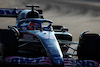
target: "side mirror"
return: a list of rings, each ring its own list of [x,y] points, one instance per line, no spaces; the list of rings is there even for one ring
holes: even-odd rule
[[[61,28],[62,32],[70,31],[67,29],[69,28],[62,28],[62,30]]]

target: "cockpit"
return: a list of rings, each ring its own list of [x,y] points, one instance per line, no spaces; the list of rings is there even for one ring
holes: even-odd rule
[[[17,27],[22,30],[36,30],[40,31],[38,30],[43,31],[48,31],[52,30],[52,22],[48,21],[44,21],[44,19],[41,20],[37,19],[33,19],[27,20],[29,19],[25,20],[27,19],[23,20],[22,21],[18,23]]]

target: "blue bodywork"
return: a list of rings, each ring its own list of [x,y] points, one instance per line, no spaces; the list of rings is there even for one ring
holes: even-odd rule
[[[10,29],[17,32],[17,34],[20,33],[27,33],[35,35],[41,42],[46,51],[48,56],[51,60],[53,64],[61,65],[64,64],[63,55],[60,48],[59,44],[56,38],[53,30],[52,29],[52,21],[48,20],[42,18],[42,15],[41,10],[33,10],[34,9],[30,10],[17,9],[13,10],[15,9],[2,9],[1,7],[0,12],[0,17],[16,17],[17,19],[16,20],[17,24],[16,22],[16,28],[12,27],[9,26]],[[30,21],[39,23],[40,25],[40,29],[38,30],[30,30],[29,31],[28,26],[30,22]],[[33,14],[35,11],[36,11],[40,14],[38,16],[40,17],[37,18],[33,18],[34,15]],[[49,23],[49,25],[48,26],[44,26],[43,28],[42,24],[45,22]],[[32,16],[32,17],[27,17],[29,12],[30,13],[32,14],[30,16]],[[33,8],[34,8],[34,6],[30,6]],[[29,23],[26,23],[27,22]],[[20,37],[19,38],[20,40]]]
[[[20,21],[17,25],[18,29],[20,26],[20,24],[23,24],[20,22],[27,22],[31,21],[34,22],[38,22],[40,25],[40,30],[18,30],[22,33],[27,33],[35,35],[41,42],[46,51],[48,56],[51,60],[53,64],[61,65],[64,64],[63,55],[60,48],[59,44],[54,34],[54,31],[52,29],[52,21],[44,19],[35,18],[33,19],[24,19]],[[46,27],[44,27],[48,29],[44,30],[43,31],[43,26],[41,25],[45,22],[49,23],[50,24]],[[27,28],[27,25],[26,26]]]

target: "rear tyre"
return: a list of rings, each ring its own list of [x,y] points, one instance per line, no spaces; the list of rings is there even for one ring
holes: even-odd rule
[[[14,32],[10,30],[4,29],[2,29],[4,30],[0,29],[0,53],[1,59],[3,57],[12,56],[16,56],[18,49],[18,41],[16,37]]]
[[[100,52],[99,54],[100,50],[100,36],[97,34],[84,34],[84,36],[80,39],[79,44],[77,51],[79,61],[80,60],[94,60],[100,62]]]

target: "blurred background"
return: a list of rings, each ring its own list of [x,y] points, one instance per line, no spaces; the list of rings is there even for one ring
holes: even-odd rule
[[[62,25],[68,28],[69,28],[69,32],[73,35],[73,41],[78,41],[79,37],[81,33],[82,32],[86,30],[88,30],[93,33],[97,33],[100,34],[100,0],[0,0],[0,8],[13,8],[17,7],[21,9],[26,9],[25,5],[28,4],[40,5],[40,7],[43,11],[43,14],[45,19],[48,19],[52,20],[54,24],[58,25]],[[0,18],[0,28],[7,28],[9,24],[10,25],[15,25],[16,21],[16,18]]]

